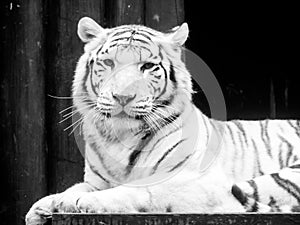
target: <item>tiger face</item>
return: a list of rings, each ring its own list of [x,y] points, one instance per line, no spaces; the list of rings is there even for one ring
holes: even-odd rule
[[[154,105],[158,104],[161,96],[167,99],[174,88],[174,83],[167,85],[169,78],[168,67],[159,54],[159,50],[157,45],[153,44],[152,45],[143,43],[139,38],[142,38],[137,34],[132,34],[136,30],[130,29],[124,38],[124,42],[118,41],[125,44],[115,44],[115,40],[112,35],[103,47],[98,48],[92,51],[90,61],[91,81],[89,94],[97,98],[97,108],[100,113],[107,117],[124,117],[138,118],[150,113]],[[143,44],[153,51],[150,52],[148,49],[142,47]]]
[[[159,118],[166,116],[170,113],[171,109],[176,108],[171,106],[175,101],[176,97],[183,93],[190,95],[191,91],[191,86],[189,74],[184,74],[181,70],[186,71],[184,64],[181,60],[181,46],[186,40],[188,33],[188,29],[186,23],[167,34],[156,31],[147,27],[136,25],[126,25],[110,29],[105,29],[100,26],[90,18],[82,18],[78,25],[78,34],[82,41],[86,43],[85,48],[85,53],[79,63],[85,60],[85,67],[79,65],[75,76],[73,93],[75,104],[77,96],[83,93],[84,97],[92,102],[93,108],[101,119],[117,121],[124,119],[133,121],[142,120],[150,124]],[[81,86],[77,84],[81,82]],[[80,68],[86,72],[81,71]]]

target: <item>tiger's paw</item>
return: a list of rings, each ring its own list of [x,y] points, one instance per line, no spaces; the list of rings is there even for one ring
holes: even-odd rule
[[[54,205],[55,203],[55,199],[57,195],[49,195],[51,196],[47,196],[41,199],[35,203],[33,205],[30,209],[26,215],[25,219],[26,225],[40,225],[44,224],[47,220],[47,219],[52,217],[52,213],[53,213],[55,209]]]
[[[79,211],[76,206],[76,203],[79,198],[86,193],[78,192],[62,192],[64,193],[55,194],[47,196],[41,199],[35,203],[33,205],[25,217],[26,225],[39,225],[44,224],[47,220],[47,219],[51,218],[53,213],[56,212],[61,212],[59,213],[67,212],[71,213],[70,212],[74,213],[75,212],[79,212]]]
[[[77,202],[77,207],[80,212],[85,213],[101,213],[105,212],[114,213],[124,213],[137,212],[137,210],[135,210],[133,205],[129,202],[124,200],[124,201],[120,198],[117,199],[117,196],[111,196],[98,193],[93,192],[95,193],[88,193],[82,196]]]
[[[86,192],[65,192],[67,193],[62,193],[62,195],[56,201],[55,207],[58,213],[75,213],[80,212],[78,208],[77,207],[77,201],[84,195],[86,195]]]

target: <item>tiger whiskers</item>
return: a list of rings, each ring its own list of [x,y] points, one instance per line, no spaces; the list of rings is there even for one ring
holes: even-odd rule
[[[146,115],[145,114],[144,119],[148,125],[148,126],[153,133],[156,133],[160,128],[159,124],[157,124],[157,123],[150,115]]]
[[[170,113],[175,112],[179,110],[169,105],[158,104],[154,104],[154,106],[153,106],[155,110],[158,109],[162,110],[163,109],[159,109],[162,107],[166,109],[167,111],[168,109],[168,113],[172,114]]]
[[[66,100],[71,100],[75,98],[79,98],[88,97],[86,96],[56,96],[48,94],[48,96],[55,99]]]
[[[96,106],[96,103],[92,103],[94,104],[88,104],[88,105],[78,109],[76,109],[71,112],[67,113],[62,116],[63,118],[72,116],[77,113],[80,112],[80,111],[90,107]]]
[[[60,111],[59,114],[61,114],[66,111],[70,109],[76,108],[77,107],[73,105],[71,106],[70,106]]]
[[[174,128],[174,129],[178,129],[180,127],[180,123],[179,125],[176,121],[172,120],[174,121],[170,121],[165,117],[171,116],[164,113],[166,112],[161,111],[163,112],[158,111],[154,111],[153,113],[152,111],[152,115],[156,117],[159,121],[160,120],[164,123],[165,123],[170,126]]]
[[[72,124],[63,130],[65,131],[72,127],[73,125],[74,127],[70,133],[69,132],[69,136],[76,130],[78,126],[82,125],[87,119],[90,114],[93,113],[93,110],[91,110],[85,115],[81,115],[79,119]],[[80,133],[81,135],[81,131],[80,129]]]
[[[80,118],[66,128],[63,130],[66,131],[72,127],[77,124],[81,124],[79,123],[85,118],[82,116],[80,116]]]

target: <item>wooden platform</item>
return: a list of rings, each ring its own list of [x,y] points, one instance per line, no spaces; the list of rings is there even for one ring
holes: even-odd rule
[[[246,214],[170,214],[148,214],[143,214],[54,214],[52,220],[52,225],[132,225],[182,225],[229,225],[279,225],[300,225],[300,213],[286,214],[275,213],[261,214],[250,213]]]

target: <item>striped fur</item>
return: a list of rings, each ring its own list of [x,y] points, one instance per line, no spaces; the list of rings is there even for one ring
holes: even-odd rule
[[[186,40],[188,33],[186,24],[167,33],[162,33],[146,27],[137,25],[125,25],[105,30],[89,18],[84,18],[79,22],[78,35],[86,44],[84,53],[78,63],[73,84],[73,101],[82,119],[81,125],[86,143],[85,154],[85,170],[84,183],[78,184],[65,191],[49,210],[95,212],[170,211],[191,212],[293,211],[300,206],[300,123],[295,120],[275,120],[249,121],[235,120],[226,122],[210,119],[194,106],[191,100],[192,90],[191,77],[181,58],[181,46]],[[163,173],[168,179],[153,185],[146,185],[158,180],[157,177]],[[41,203],[37,202],[33,207],[27,217],[29,222],[34,211]]]

